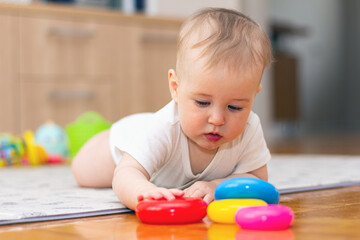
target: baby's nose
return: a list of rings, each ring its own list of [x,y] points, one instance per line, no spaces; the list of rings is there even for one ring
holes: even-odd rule
[[[220,126],[224,124],[225,122],[225,118],[224,113],[220,110],[213,110],[210,115],[208,121],[211,124],[216,126]]]

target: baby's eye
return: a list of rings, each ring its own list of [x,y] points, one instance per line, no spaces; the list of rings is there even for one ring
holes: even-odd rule
[[[241,111],[243,108],[231,105],[228,105],[228,109],[234,111]]]
[[[195,100],[196,104],[203,107],[210,105],[210,102],[205,101]]]

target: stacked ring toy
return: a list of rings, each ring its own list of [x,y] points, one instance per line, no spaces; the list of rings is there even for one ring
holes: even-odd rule
[[[236,223],[244,229],[267,230],[281,230],[289,227],[294,219],[294,215],[291,209],[284,206],[278,205],[280,197],[279,193],[273,185],[265,181],[254,178],[231,178],[220,183],[215,190],[215,201],[209,204],[207,211],[208,216],[212,221],[220,223]]]
[[[167,200],[163,199],[159,200],[144,200],[138,203],[135,209],[136,216],[144,223],[153,224],[181,224],[199,222],[206,216],[206,212],[207,206],[206,202],[199,198],[177,198],[173,200]]]
[[[224,199],[244,199],[242,198],[251,199],[260,199],[264,201],[268,204],[278,204],[280,196],[276,188],[271,184],[266,181],[260,179],[252,178],[232,178],[224,181],[220,183],[217,187],[215,191],[215,200]]]
[[[221,223],[235,223],[235,217],[234,219],[235,214],[238,209],[250,206],[265,205],[267,205],[265,201],[258,199],[222,199],[224,200],[219,200],[211,202],[209,205],[207,210],[207,214],[210,219],[214,222]]]
[[[240,209],[238,209],[235,215],[235,220],[237,224],[243,228],[253,230],[285,230],[290,226],[293,221],[294,217],[294,213],[289,207],[280,205],[269,205],[265,206],[256,206]]]

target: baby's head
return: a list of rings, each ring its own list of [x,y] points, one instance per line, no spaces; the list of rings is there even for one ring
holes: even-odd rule
[[[259,25],[249,18],[242,14],[233,10],[217,8],[207,8],[198,12],[183,23],[179,36],[176,70],[177,76],[179,80],[186,78],[189,64],[191,65],[193,61],[203,60],[206,69],[210,69],[219,65],[235,72],[253,69],[259,69],[261,72],[271,62],[271,49],[269,39],[267,35]]]
[[[170,69],[168,74],[169,80],[169,86],[172,98],[177,104],[181,129],[190,140],[191,146],[198,146],[201,151],[215,151],[220,146],[237,138],[244,131],[256,95],[261,89],[260,83],[263,71],[271,60],[270,42],[266,34],[259,25],[247,17],[235,11],[224,9],[215,9],[209,8],[196,13],[184,23],[180,33],[176,70]]]

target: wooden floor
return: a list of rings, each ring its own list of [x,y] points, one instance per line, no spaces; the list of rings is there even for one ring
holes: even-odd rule
[[[140,222],[133,213],[67,220],[4,226],[0,227],[0,239],[12,239],[16,240],[25,239],[41,240],[46,239],[121,239],[130,240],[135,239],[140,240],[167,239],[171,240],[182,239],[219,239],[224,240],[228,239],[257,240],[301,240],[305,239],[314,240],[360,239],[360,186],[341,188],[281,195],[280,203],[292,208],[295,213],[295,220],[290,229],[283,231],[252,231],[242,230],[236,225],[215,224],[206,218],[202,223],[183,225],[147,225]],[[284,142],[272,146],[272,152],[283,153],[323,153],[346,154],[360,154],[360,141],[356,142],[352,141],[348,144],[338,143],[331,141],[326,142],[313,140],[313,142]]]
[[[306,239],[317,240],[324,239],[329,240],[336,239],[360,239],[360,186],[352,186],[352,187],[283,195],[282,194],[280,203],[292,208],[295,213],[295,220],[290,229],[283,231],[273,231],[275,232],[241,230],[237,225],[215,224],[206,218],[202,223],[183,225],[149,225],[143,224],[138,220],[134,214],[124,214],[78,219],[29,224],[6,226],[0,228],[0,239],[32,239],[36,240],[49,239],[127,239],[147,240],[154,239],[167,239],[171,240],[182,239],[219,239],[223,240],[230,239],[291,240],[295,239],[299,240]]]

